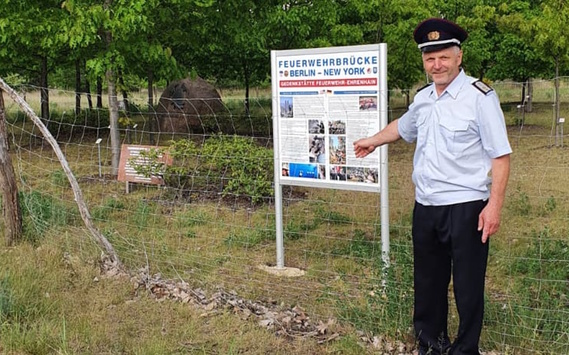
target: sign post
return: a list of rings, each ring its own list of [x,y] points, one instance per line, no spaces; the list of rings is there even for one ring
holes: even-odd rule
[[[276,219],[277,268],[284,268],[284,252],[282,210],[282,185],[290,185],[376,192],[380,192],[381,218],[382,258],[386,267],[389,263],[389,225],[387,147],[383,146],[364,158],[356,158],[353,148],[354,141],[374,134],[387,125],[387,63],[386,44],[275,51],[271,51],[273,114],[275,201]]]

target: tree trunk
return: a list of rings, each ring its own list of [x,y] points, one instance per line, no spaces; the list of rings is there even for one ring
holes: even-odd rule
[[[111,142],[112,159],[111,157],[112,171],[112,175],[118,175],[118,170],[120,158],[120,136],[118,124],[119,115],[117,95],[116,92],[116,80],[114,72],[109,68],[106,75],[107,79],[108,91],[109,113]]]
[[[557,146],[558,145],[559,135],[559,129],[560,107],[560,103],[559,98],[560,100],[559,85],[559,70],[560,62],[558,57],[556,57],[555,62],[555,104],[554,102],[555,110],[554,124],[555,128],[555,145]]]
[[[526,102],[525,109],[526,107],[526,112],[532,112],[533,110],[533,81],[531,77],[527,79],[527,89]]]
[[[76,59],[75,64],[75,113],[76,117],[79,117],[81,112],[81,61],[78,59]]]
[[[107,69],[106,73],[108,96],[110,128],[111,148],[112,155],[111,159],[112,169],[112,175],[118,175],[118,171],[120,159],[120,136],[118,124],[119,118],[118,108],[117,91],[116,86],[117,80],[115,72],[111,64]],[[113,34],[108,30],[104,32],[104,41],[107,48],[109,48],[113,41]],[[104,0],[103,6],[105,10],[110,11],[113,0]]]
[[[526,79],[522,83],[521,99],[520,103],[521,105],[525,105],[526,99],[526,89],[528,84]]]
[[[122,71],[119,71],[118,74],[119,78],[118,78],[122,95],[122,109],[120,104],[118,104],[119,110],[123,110],[124,111],[124,115],[128,118],[129,110],[128,94],[126,90],[126,86],[124,82],[124,78],[122,74]],[[131,136],[131,129],[130,122],[129,119],[127,124],[126,131],[126,135],[125,139],[128,144],[131,144],[132,141]]]
[[[148,91],[148,99],[147,103],[149,112],[152,110],[153,106],[154,95],[153,90],[153,78],[154,80],[153,74],[153,70],[149,68],[147,73],[148,79],[148,83],[147,87]]]
[[[102,99],[102,94],[103,88],[102,79],[101,77],[97,77],[96,88],[96,93],[97,101],[96,106],[98,109],[102,109],[103,108]]]
[[[119,81],[122,95],[123,99],[124,110],[128,112],[129,103],[128,100],[128,94],[126,90],[126,86],[124,82],[124,78],[122,74],[123,73],[119,71]]]
[[[148,104],[149,130],[149,140],[151,144],[155,144],[154,134],[157,126],[157,122],[156,115],[154,114],[153,99],[154,101],[153,83],[154,76],[153,71],[150,67],[148,70],[148,101],[147,106]]]
[[[92,110],[93,108],[93,104],[91,94],[91,89],[89,80],[86,77],[85,79],[85,89],[84,89],[86,96],[89,110]]]
[[[244,82],[245,86],[245,100],[244,104],[245,108],[245,114],[246,116],[250,116],[250,104],[249,100],[250,78],[250,74],[247,65],[246,61],[243,65]]]
[[[22,233],[22,220],[18,197],[18,190],[13,167],[9,151],[6,125],[5,118],[6,120],[3,97],[3,90],[0,89],[0,185],[2,189],[2,210],[5,240],[7,246],[13,245],[17,240],[21,239]]]
[[[40,90],[41,112],[41,116],[46,122],[49,118],[49,102],[48,79],[48,60],[46,56],[41,58],[40,81]]]

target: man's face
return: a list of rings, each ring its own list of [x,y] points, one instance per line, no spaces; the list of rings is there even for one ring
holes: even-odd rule
[[[455,46],[437,51],[422,54],[423,64],[425,70],[435,84],[436,87],[439,94],[456,78],[460,71],[460,66],[462,62],[462,50]]]

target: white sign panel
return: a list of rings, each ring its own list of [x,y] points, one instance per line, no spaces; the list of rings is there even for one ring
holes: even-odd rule
[[[353,149],[353,141],[375,134],[387,123],[386,58],[379,45],[360,46],[338,47],[300,50],[274,51],[272,55],[273,110],[275,145],[275,156],[280,168],[280,175],[275,177],[283,184],[366,190],[379,190],[380,180],[380,149],[364,158],[356,158]]]

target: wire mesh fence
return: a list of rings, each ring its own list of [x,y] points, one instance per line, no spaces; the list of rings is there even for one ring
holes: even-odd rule
[[[315,320],[335,319],[351,331],[359,331],[407,341],[412,335],[412,306],[413,300],[411,218],[414,196],[411,179],[413,144],[398,142],[389,146],[389,167],[391,264],[386,274],[382,270],[379,196],[374,193],[288,186],[283,189],[285,265],[305,271],[303,275],[294,277],[276,276],[266,270],[275,264],[275,206],[270,191],[273,171],[271,97],[268,91],[259,91],[246,103],[243,97],[222,91],[222,110],[187,117],[188,129],[183,133],[159,131],[161,117],[156,106],[148,108],[146,94],[131,95],[120,111],[119,127],[123,144],[169,147],[180,141],[191,142],[188,153],[177,167],[184,173],[165,185],[134,184],[118,181],[112,173],[109,117],[104,98],[102,108],[87,108],[87,95],[81,95],[82,110],[76,110],[76,94],[70,91],[49,89],[50,117],[45,122],[61,147],[81,187],[96,225],[114,246],[124,264],[133,271],[146,267],[149,273],[180,280],[208,294],[224,288],[244,298],[302,307]],[[563,117],[569,117],[569,80],[559,79],[560,102],[556,106],[555,81],[533,81],[531,88],[519,83],[493,83],[502,103],[512,146],[512,170],[500,232],[492,238],[487,279],[487,304],[481,348],[502,353],[568,353],[569,349],[569,164],[563,136]],[[45,233],[71,233],[75,236],[74,253],[91,251],[69,185],[54,153],[36,129],[9,98],[6,102],[11,148],[19,180],[24,216],[25,237],[38,242]],[[406,92],[390,91],[389,118],[395,118],[405,111]],[[38,87],[21,87],[29,103],[39,112],[40,100]],[[449,319],[451,330],[457,328],[458,316],[454,309]],[[172,104],[197,106],[197,101],[189,100]],[[259,175],[251,176],[252,167],[261,168]]]

